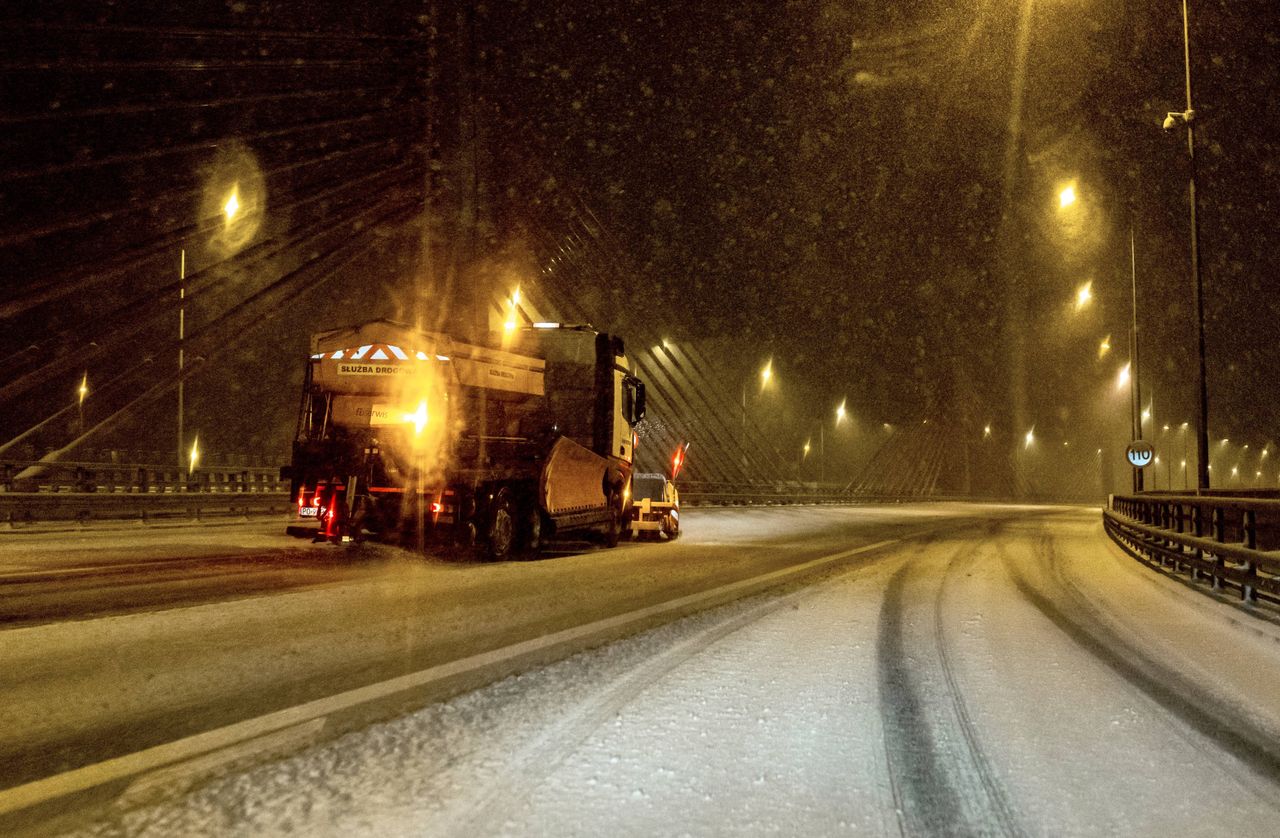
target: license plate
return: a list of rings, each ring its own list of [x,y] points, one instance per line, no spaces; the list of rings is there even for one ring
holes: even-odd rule
[[[318,516],[318,508],[311,506],[304,506],[299,508],[299,516],[305,518],[314,518]]]

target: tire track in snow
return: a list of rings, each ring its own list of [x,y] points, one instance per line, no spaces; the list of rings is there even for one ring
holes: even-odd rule
[[[987,538],[974,548],[966,547],[953,556],[946,568],[934,604],[934,636],[952,705],[967,747],[971,763],[985,792],[986,814],[984,821],[997,827],[993,832],[1007,836],[1015,836],[1023,834],[1016,817],[983,749],[953,666],[953,659],[943,626],[943,607],[949,581],[962,571],[976,564],[981,551],[987,547]],[[998,526],[990,529],[986,535],[994,535]]]
[[[941,624],[941,608],[948,575],[957,561],[977,550],[984,540],[967,542],[945,560],[931,609],[913,608],[921,601],[906,595],[910,579],[923,562],[909,560],[890,579],[881,613],[877,654],[881,713],[889,773],[897,805],[900,830],[907,835],[1016,835],[1021,834],[1001,788],[983,752],[949,658]],[[921,630],[921,616],[933,623],[932,631]]]
[[[804,598],[815,595],[823,585],[819,582],[789,594],[772,597],[664,649],[569,712],[561,721],[542,732],[507,760],[500,773],[487,784],[487,789],[461,812],[442,825],[441,834],[462,836],[504,834],[519,806],[532,796],[537,787],[586,742],[592,734],[665,676],[727,637]],[[862,573],[864,566],[835,571],[840,578],[847,579]],[[870,564],[882,560],[876,556]]]
[[[1043,534],[1036,542],[1036,553],[1059,591],[1069,601],[1065,608],[1035,587],[1002,549],[1001,558],[1018,592],[1047,619],[1081,649],[1106,666],[1145,697],[1241,763],[1261,779],[1280,787],[1280,746],[1272,732],[1220,704],[1193,681],[1154,660],[1104,625],[1086,596],[1062,576],[1051,535]]]

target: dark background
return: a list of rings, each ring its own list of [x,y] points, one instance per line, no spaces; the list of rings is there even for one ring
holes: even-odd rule
[[[1096,474],[1093,450],[1128,438],[1128,400],[1113,385],[1126,351],[1129,296],[1128,227],[1135,228],[1144,381],[1159,423],[1194,421],[1194,326],[1188,256],[1186,131],[1161,132],[1165,112],[1184,108],[1180,5],[1173,2],[808,2],[713,4],[566,1],[553,4],[255,3],[7,5],[3,14],[4,100],[0,194],[0,437],[8,439],[70,404],[84,372],[92,390],[82,419],[73,408],[28,440],[37,454],[109,419],[81,448],[120,448],[172,458],[179,251],[187,250],[188,426],[210,451],[279,461],[287,456],[308,333],[382,315],[456,328],[485,321],[487,304],[518,284],[616,331],[701,345],[733,394],[772,356],[778,388],[756,396],[753,417],[783,448],[794,451],[843,397],[861,431],[931,419],[976,440],[988,422],[999,445],[1011,450],[1033,424],[1037,441],[1082,452],[1061,465]],[[1263,1],[1195,3],[1192,27],[1212,435],[1263,449],[1277,429],[1280,291],[1276,275],[1277,6]],[[218,208],[229,182],[245,192],[244,229],[224,230]],[[1058,187],[1074,179],[1082,199],[1069,217],[1056,210]],[[1096,301],[1078,316],[1069,312],[1076,286],[1091,278]],[[877,448],[870,436],[841,462],[848,471]],[[1099,360],[1097,342],[1109,333],[1114,351]],[[1020,20],[1026,24],[1025,60],[1019,60]]]

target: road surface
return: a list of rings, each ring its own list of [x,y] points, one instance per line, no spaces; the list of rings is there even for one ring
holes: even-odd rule
[[[1280,808],[1280,625],[1204,595],[1123,557],[1103,536],[1097,509],[922,505],[694,511],[681,542],[566,551],[534,564],[460,565],[378,549],[352,554],[283,543],[252,527],[153,534],[145,562],[123,545],[86,552],[52,536],[39,551],[0,541],[0,579],[10,586],[0,638],[0,671],[8,673],[0,737],[9,794],[32,789],[44,801],[9,816],[11,828],[97,835],[350,834],[391,835],[815,834],[926,835],[1270,835]],[[66,618],[51,613],[49,583],[74,591]],[[49,790],[85,776],[94,782],[70,795]]]

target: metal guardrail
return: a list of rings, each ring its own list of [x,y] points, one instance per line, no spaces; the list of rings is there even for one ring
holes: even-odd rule
[[[74,522],[85,525],[114,521],[137,521],[143,523],[157,523],[167,521],[199,521],[286,513],[292,509],[288,493],[174,493],[170,494],[46,493],[12,493],[0,493],[0,529],[19,529],[56,523]]]
[[[985,496],[953,492],[903,493],[893,494],[857,492],[838,485],[821,485],[808,483],[786,482],[749,484],[678,481],[681,503],[687,505],[836,504],[958,502],[987,502],[1006,503],[1012,500],[1007,497]],[[1100,497],[1035,496],[1022,498],[1016,502],[1035,503],[1082,503],[1096,506]]]
[[[1112,496],[1103,512],[1104,526],[1109,536],[1131,556],[1152,566],[1189,576],[1193,581],[1206,580],[1213,590],[1232,589],[1246,602],[1263,600],[1280,605],[1280,499],[1243,495],[1202,496],[1198,495],[1153,494]]]
[[[165,521],[188,521],[280,513],[289,511],[288,483],[280,480],[279,467],[212,465],[188,473],[173,466],[100,462],[66,462],[46,463],[30,460],[0,460],[0,526],[16,529],[53,523],[77,522],[83,524],[132,520],[150,523]]]
[[[173,465],[126,464],[107,462],[63,462],[45,463],[35,460],[0,460],[0,493],[60,493],[145,494],[194,493],[277,493],[289,491],[288,481],[280,481],[279,466],[249,466],[215,465],[203,466],[189,473]]]

